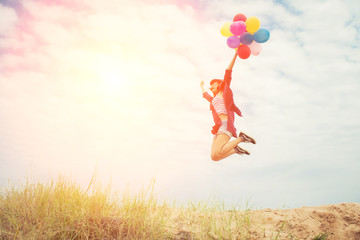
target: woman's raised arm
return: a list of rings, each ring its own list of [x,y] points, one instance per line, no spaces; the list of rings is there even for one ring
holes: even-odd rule
[[[235,63],[237,56],[237,51],[235,51],[235,54],[232,59],[227,69],[228,70],[232,70],[233,67]]]

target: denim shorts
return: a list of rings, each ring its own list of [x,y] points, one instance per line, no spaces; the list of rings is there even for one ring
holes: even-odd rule
[[[215,136],[219,135],[220,134],[225,134],[229,136],[231,139],[232,135],[227,129],[227,121],[222,121],[222,124],[218,130],[217,134]]]

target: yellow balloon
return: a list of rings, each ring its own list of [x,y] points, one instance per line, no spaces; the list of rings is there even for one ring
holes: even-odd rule
[[[232,36],[233,35],[230,30],[230,28],[231,22],[228,22],[224,23],[220,31],[223,36],[228,37]]]
[[[246,28],[247,32],[251,33],[252,34],[256,32],[260,27],[260,20],[256,17],[249,17],[248,19],[247,17],[246,24]]]

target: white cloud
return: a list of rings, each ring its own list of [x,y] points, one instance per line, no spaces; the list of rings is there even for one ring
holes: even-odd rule
[[[0,25],[0,31],[1,35],[5,35],[9,34],[14,27],[17,20],[17,16],[15,11],[11,8],[5,7],[1,5],[0,6],[0,14],[1,18]]]

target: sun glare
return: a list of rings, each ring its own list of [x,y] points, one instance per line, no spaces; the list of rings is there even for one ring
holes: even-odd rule
[[[109,69],[103,72],[102,77],[104,81],[105,86],[110,90],[117,91],[115,90],[120,90],[125,80],[120,70],[116,69]]]
[[[122,71],[122,66],[121,61],[120,61],[114,57],[108,56],[104,56],[100,58],[99,58],[95,71],[96,71],[98,80],[101,87],[103,89],[108,93],[118,93],[123,91],[126,87],[126,77],[123,70]]]

